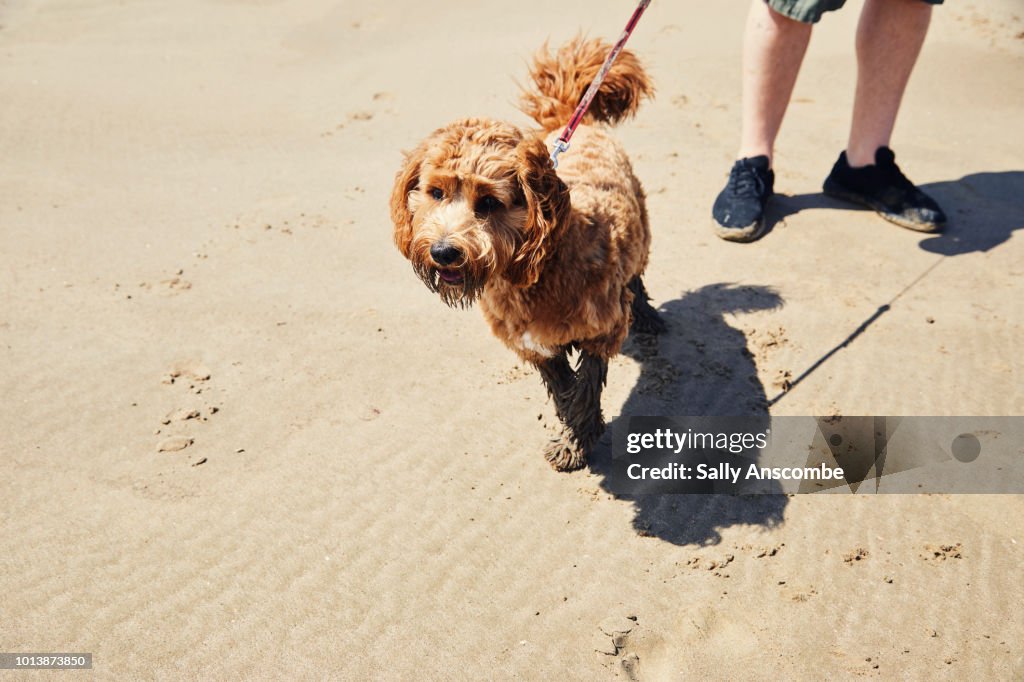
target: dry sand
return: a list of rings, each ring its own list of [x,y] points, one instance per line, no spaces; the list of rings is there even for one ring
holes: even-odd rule
[[[400,152],[449,119],[475,113],[528,123],[512,106],[527,56],[546,38],[618,34],[632,3],[366,3],[254,1],[1,0],[0,5],[0,389],[0,651],[93,651],[99,679],[789,678],[1005,679],[1024,675],[1024,499],[1012,496],[653,497],[627,501],[607,494],[602,466],[566,476],[551,471],[539,453],[553,415],[538,378],[491,337],[478,313],[448,310],[424,289],[392,246],[386,204]],[[938,11],[893,141],[903,168],[946,206],[954,223],[941,238],[918,235],[821,197],[819,184],[845,141],[854,75],[852,44],[858,1],[818,27],[778,148],[774,232],[749,247],[720,242],[709,231],[709,211],[737,145],[739,37],[746,3],[653,3],[631,42],[655,77],[660,95],[619,131],[647,188],[655,242],[647,283],[673,327],[653,359],[631,344],[611,368],[604,412],[729,413],[760,410],[808,366],[901,292],[889,312],[771,407],[772,414],[1021,414],[1024,281],[1024,9],[1016,0],[952,0]]]

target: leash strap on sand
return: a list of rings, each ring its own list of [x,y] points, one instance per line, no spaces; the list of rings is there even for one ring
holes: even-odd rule
[[[581,121],[613,63],[627,41],[651,0],[640,0],[623,32],[606,59],[597,75],[590,85],[573,114],[568,124],[554,144],[554,148],[550,156],[554,169],[558,166],[557,156],[568,149],[570,140]]]

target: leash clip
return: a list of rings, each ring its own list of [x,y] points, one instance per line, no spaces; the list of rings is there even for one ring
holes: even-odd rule
[[[559,138],[555,141],[553,150],[550,156],[553,168],[557,169],[558,163],[557,158],[559,154],[568,150],[570,146],[569,142],[561,138]]]

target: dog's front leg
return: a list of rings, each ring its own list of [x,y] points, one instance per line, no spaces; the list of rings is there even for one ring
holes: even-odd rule
[[[572,372],[564,353],[537,366],[555,403],[556,411],[565,428],[558,438],[552,441],[546,449],[545,457],[554,468],[561,471],[569,471],[579,469],[586,465],[587,455],[605,429],[601,409],[601,393],[607,377],[607,360],[583,349],[576,372]]]
[[[566,349],[560,349],[558,353],[535,364],[554,403],[557,416],[564,424],[567,420],[568,406],[571,402],[576,376],[569,363]]]
[[[573,436],[586,455],[603,433],[605,427],[601,407],[601,395],[607,379],[607,359],[586,350],[581,352],[571,399],[566,420]]]

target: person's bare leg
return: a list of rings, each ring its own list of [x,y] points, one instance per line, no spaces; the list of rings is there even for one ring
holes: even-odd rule
[[[931,17],[931,5],[919,0],[865,0],[857,31],[858,75],[850,135],[847,146],[823,184],[824,194],[835,198],[867,206],[884,218],[903,227],[922,232],[934,232],[942,229],[947,219],[938,203],[910,181],[895,163],[895,156],[891,149],[882,155],[876,155],[880,147],[890,147],[890,139],[904,91],[921,49]]]
[[[848,161],[851,167],[860,167],[875,163],[876,148],[889,146],[895,121],[906,86],[915,64],[929,26],[932,6],[921,0],[866,0],[859,21],[856,39],[858,74],[850,136],[846,150]]]
[[[799,22],[773,11],[763,0],[753,0],[748,16],[744,35],[742,89],[742,131],[738,158],[767,155],[771,167],[774,143],[782,122],[811,35],[812,25]]]

